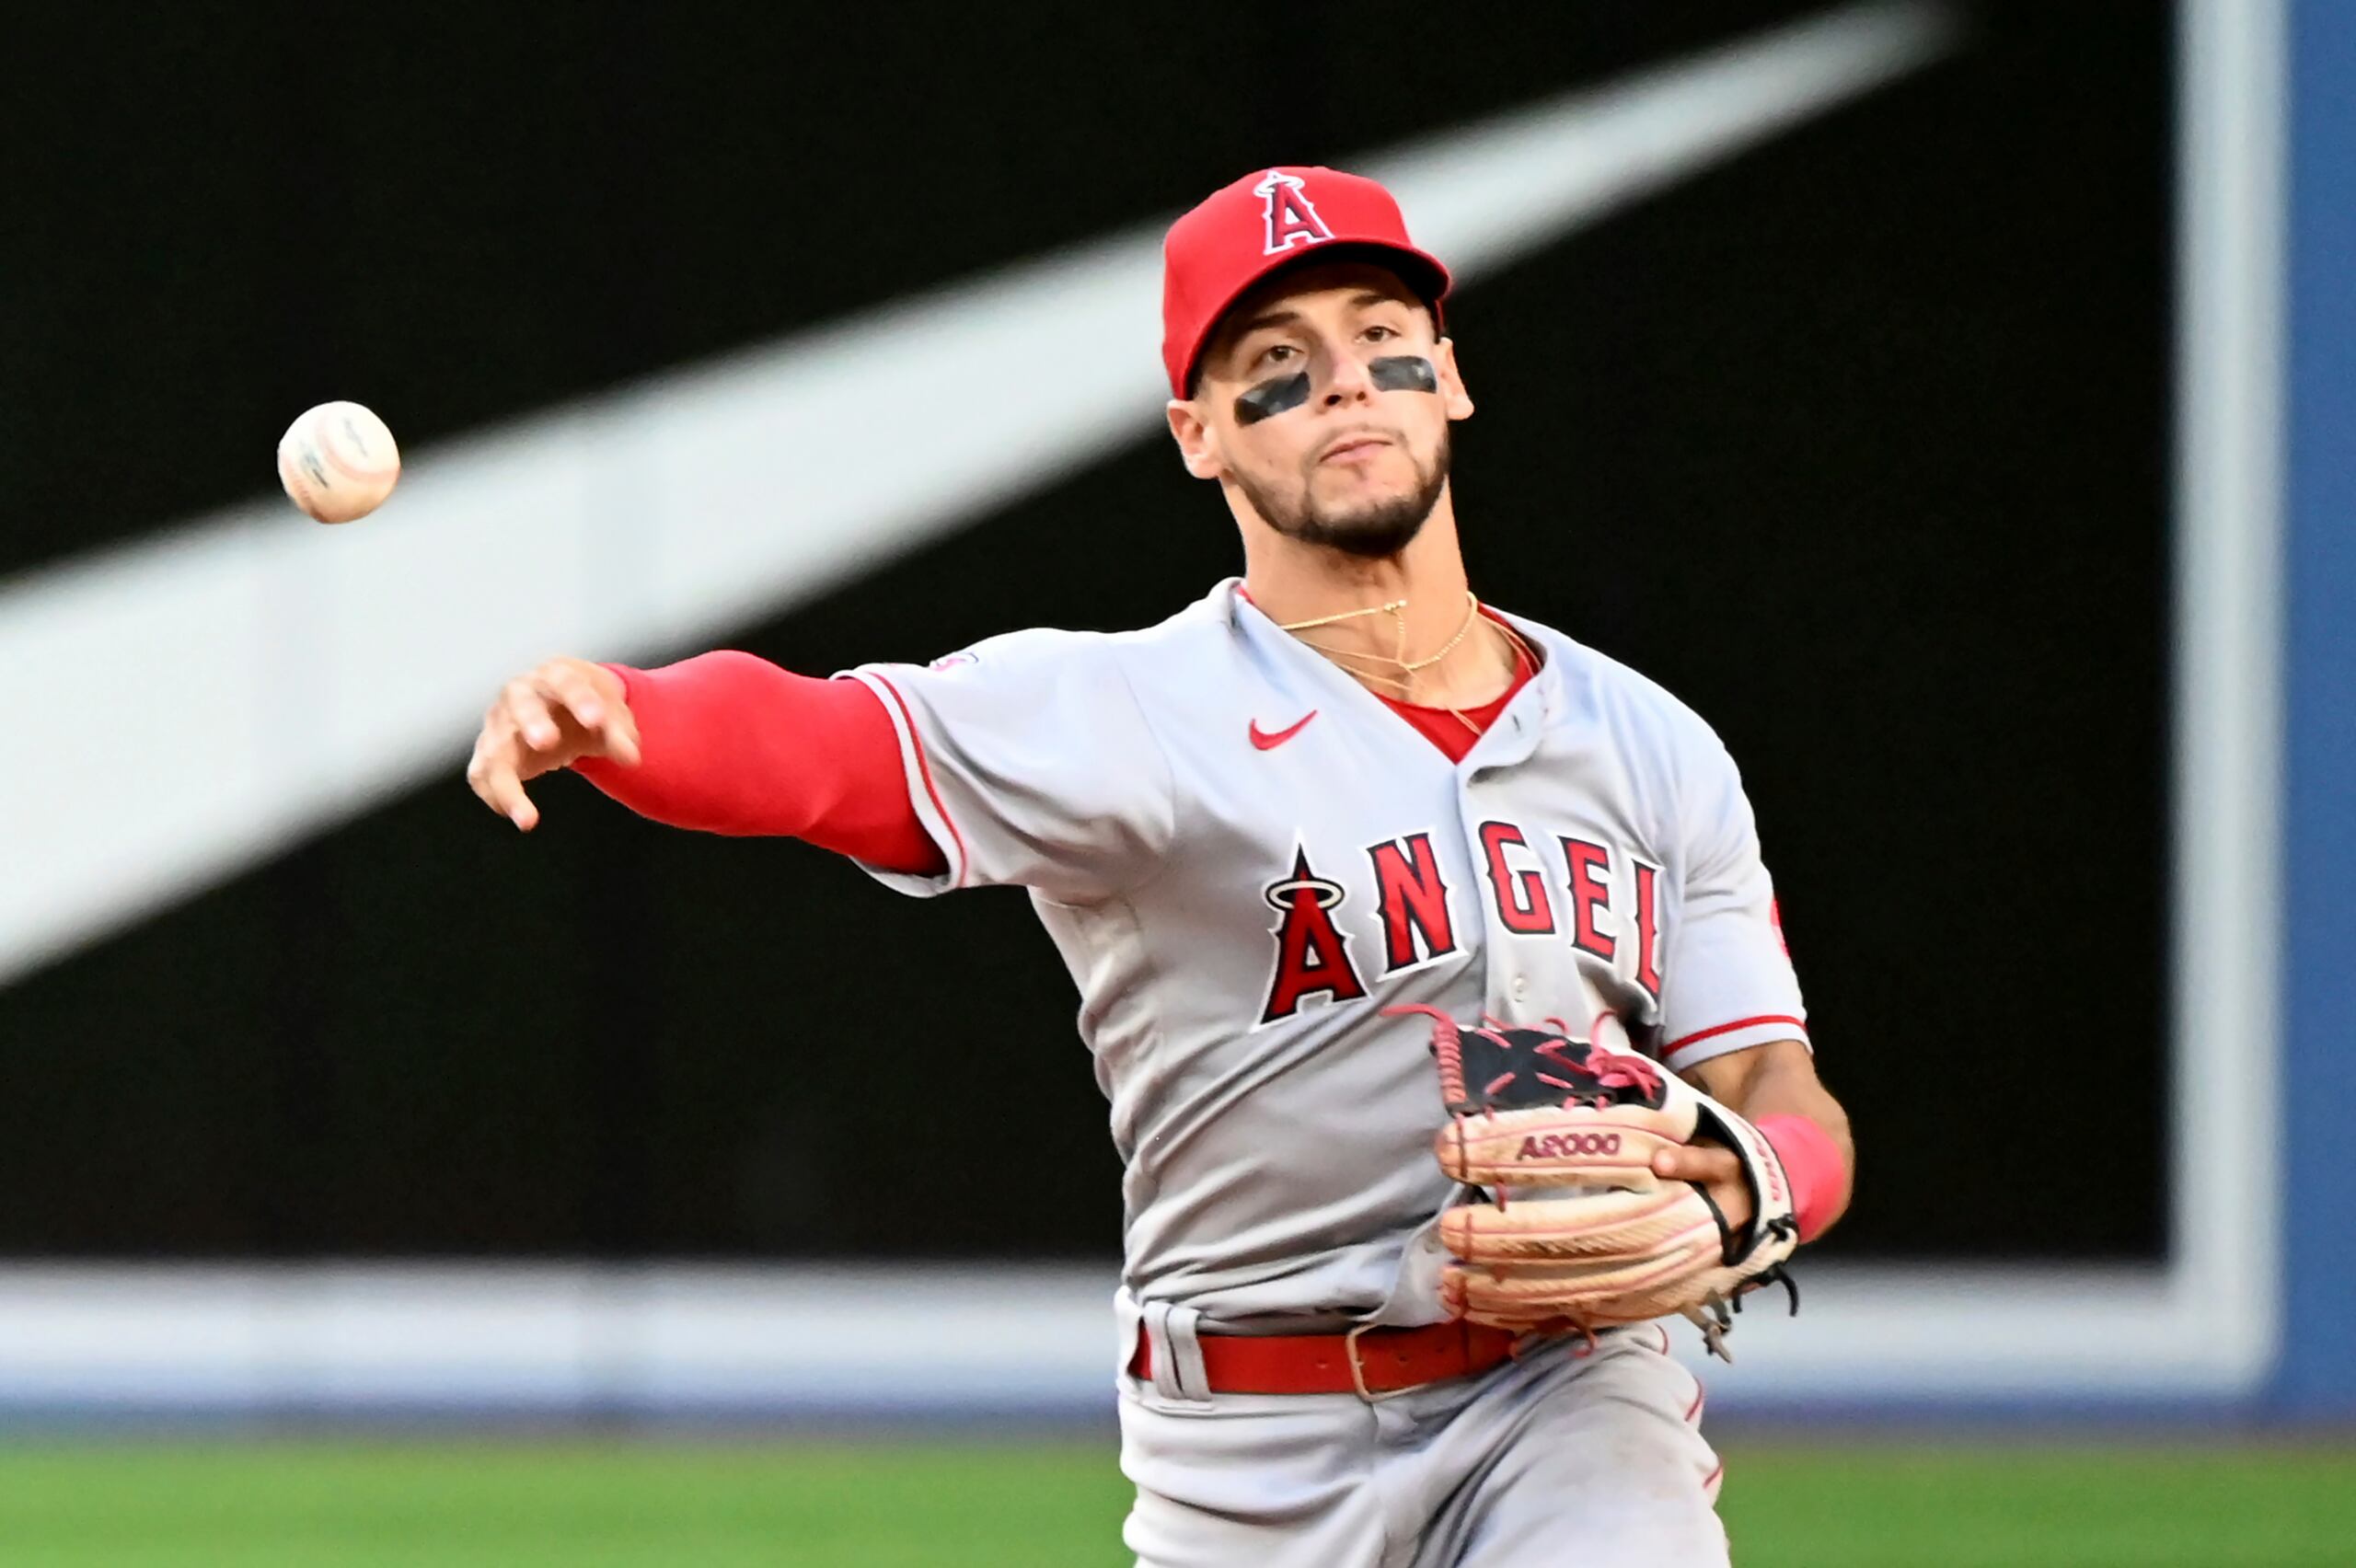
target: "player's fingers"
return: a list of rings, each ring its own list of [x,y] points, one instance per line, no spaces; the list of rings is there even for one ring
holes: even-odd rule
[[[610,700],[588,668],[573,661],[558,661],[543,666],[533,676],[534,688],[585,731],[596,737],[600,753],[631,767],[638,761],[637,731],[625,703]]]
[[[569,715],[582,729],[595,732],[602,730],[607,718],[606,706],[595,684],[580,670],[568,662],[554,662],[541,666],[527,678],[535,691],[555,708]]]
[[[467,778],[474,792],[495,811],[513,821],[519,829],[528,832],[537,822],[537,812],[524,790],[511,745],[496,738],[495,732],[487,729],[467,770]]]
[[[514,768],[503,764],[497,764],[491,769],[489,779],[491,800],[495,809],[514,822],[519,830],[529,832],[537,824],[538,813],[525,792],[522,782]]]
[[[493,710],[494,719],[505,719],[525,744],[536,750],[549,750],[559,744],[562,734],[544,696],[531,677],[514,679],[504,687]]]
[[[471,790],[488,805],[495,805],[491,794],[488,781],[491,752],[498,743],[493,719],[487,715],[484,726],[479,734],[466,770],[465,777]]]
[[[1652,1168],[1657,1175],[1664,1178],[1705,1183],[1738,1180],[1742,1174],[1741,1161],[1731,1152],[1724,1149],[1687,1145],[1660,1149],[1653,1156]]]

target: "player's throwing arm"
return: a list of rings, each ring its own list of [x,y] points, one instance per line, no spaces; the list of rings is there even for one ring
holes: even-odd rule
[[[619,678],[603,666],[575,658],[556,658],[506,683],[486,711],[467,771],[468,783],[484,802],[525,832],[537,825],[539,813],[523,788],[530,779],[571,766],[585,757],[601,757],[631,767],[639,762],[639,734]]]

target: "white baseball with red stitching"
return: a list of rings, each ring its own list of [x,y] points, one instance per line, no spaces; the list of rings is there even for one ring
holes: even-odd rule
[[[340,524],[368,515],[387,499],[400,476],[400,455],[387,426],[373,411],[355,402],[335,401],[314,406],[296,418],[283,436],[276,452],[279,476],[287,494],[305,513],[322,523]]]

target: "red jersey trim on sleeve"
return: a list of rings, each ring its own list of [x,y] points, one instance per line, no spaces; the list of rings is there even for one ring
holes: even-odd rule
[[[963,836],[934,783],[921,734],[904,698],[889,679],[876,671],[864,672],[887,693],[899,714],[917,760],[919,778],[932,807],[950,834],[955,852],[955,873],[952,888],[964,888],[970,870],[970,857]]]
[[[1761,1015],[1738,1020],[1691,1033],[1661,1047],[1659,1053],[1663,1059],[1692,1044],[1739,1030],[1771,1024],[1787,1024],[1793,1027],[1794,1038],[1807,1039],[1804,1020],[1787,1015]]]

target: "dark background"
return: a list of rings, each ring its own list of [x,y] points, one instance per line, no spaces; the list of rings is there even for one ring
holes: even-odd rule
[[[2157,1256],[2164,1230],[2166,563],[2170,317],[2167,6],[1975,6],[1958,56],[1465,289],[1449,317],[1480,414],[1459,432],[1458,496],[1476,587],[1657,676],[1715,723],[1746,769],[1828,1081],[1853,1109],[1862,1151],[1859,1205],[1827,1249],[1851,1255]],[[1120,6],[391,10],[359,22],[294,5],[46,17],[18,41],[9,98],[26,121],[0,245],[0,574],[57,559],[265,490],[276,434],[307,403],[348,396],[385,412],[412,455],[439,437],[1176,209],[1255,164],[1332,161],[1722,40],[1809,6],[1660,6],[1630,2],[1449,16],[1410,4],[1207,6],[1156,19]],[[703,839],[640,823],[571,778],[544,785],[545,826],[525,840],[480,810],[460,782],[474,714],[454,713],[446,778],[0,993],[8,1133],[0,1141],[0,1251],[62,1255],[1114,1255],[1118,1174],[1061,969],[1018,894],[907,903],[805,846]],[[733,642],[807,671],[933,654],[1029,623],[1117,628],[1161,617],[1238,564],[1224,513],[1151,443]],[[2099,1147],[2108,1202],[2068,1209],[2000,1178],[2081,1144],[2084,1084],[2116,1099]],[[923,1157],[863,1165],[846,1113],[892,1103]],[[912,431],[988,387],[908,410]]]

